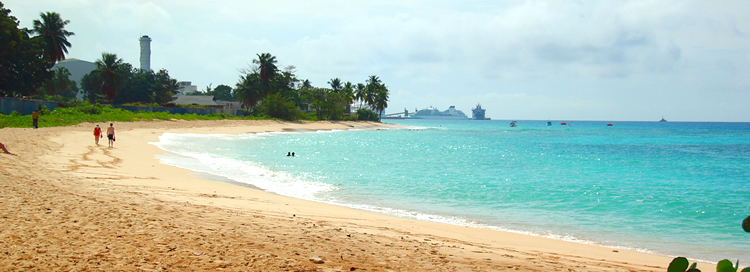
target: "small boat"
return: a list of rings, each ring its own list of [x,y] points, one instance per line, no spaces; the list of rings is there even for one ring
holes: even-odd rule
[[[551,126],[552,124],[553,123],[548,121],[547,124],[547,126]]]
[[[613,126],[613,124],[611,123],[607,123],[607,126]]]
[[[567,123],[565,122],[561,122],[560,125],[567,125]]]
[[[517,126],[516,121],[512,121],[510,124],[510,127],[516,127]]]
[[[662,117],[660,121],[658,122],[667,122],[667,120],[666,120]]]

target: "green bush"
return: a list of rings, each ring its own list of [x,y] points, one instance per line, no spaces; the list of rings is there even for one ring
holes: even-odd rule
[[[379,121],[379,119],[378,115],[374,111],[367,109],[358,109],[357,112],[357,120],[368,121]]]
[[[670,264],[667,271],[670,272],[700,272],[695,262],[690,266],[688,260],[684,257],[676,257]],[[739,259],[733,267],[732,262],[727,259],[724,259],[717,264],[716,269],[717,272],[738,272],[736,271],[745,272],[750,272],[750,267],[746,267],[739,271]]]
[[[138,102],[135,102],[131,103],[125,103],[121,105],[126,106],[144,107],[162,107],[157,103],[148,103]]]
[[[298,109],[293,102],[288,99],[280,94],[276,93],[266,96],[260,104],[253,109],[253,111],[257,111],[258,114],[266,115],[273,118],[277,118],[285,120],[296,120],[300,118],[300,113]]]
[[[46,115],[50,113],[50,111],[45,104],[40,104],[38,110],[40,115]]]

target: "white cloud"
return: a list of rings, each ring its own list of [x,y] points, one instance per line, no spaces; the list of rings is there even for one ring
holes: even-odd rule
[[[750,84],[748,79],[750,48],[750,19],[744,14],[750,7],[747,1],[628,1],[624,2],[518,1],[388,1],[384,2],[342,1],[212,1],[75,1],[5,0],[5,6],[28,27],[41,11],[56,11],[71,22],[68,29],[75,32],[69,57],[94,60],[104,51],[116,53],[131,64],[138,65],[138,36],[152,36],[152,68],[167,68],[175,78],[192,81],[202,88],[210,83],[234,85],[239,77],[238,69],[245,68],[258,53],[269,52],[277,56],[280,66],[296,65],[298,76],[320,87],[333,77],[354,82],[364,82],[368,75],[378,75],[392,90],[390,106],[394,109],[434,106],[444,108],[452,104],[466,112],[478,102],[485,104],[489,114],[519,119],[581,119],[654,120],[668,110],[672,120],[750,120],[742,101],[747,101]]]

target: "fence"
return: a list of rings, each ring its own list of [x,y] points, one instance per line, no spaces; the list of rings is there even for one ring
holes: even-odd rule
[[[40,105],[44,105],[51,111],[58,107],[58,103],[39,100],[22,99],[5,97],[5,98],[0,99],[0,113],[10,115],[13,111],[18,112],[22,115],[27,115],[38,109]],[[244,111],[240,110],[233,111],[230,109],[216,109],[194,108],[179,108],[157,107],[116,106],[111,106],[113,107],[135,112],[141,111],[146,112],[167,112],[173,114],[193,114],[203,115],[219,113],[226,113],[240,116],[244,116]]]
[[[58,107],[58,103],[38,100],[34,100],[14,98],[9,98],[5,97],[0,100],[0,112],[4,114],[9,115],[13,112],[18,112],[22,115],[26,115],[30,114],[35,110],[39,109],[40,105],[44,105],[51,111]]]
[[[178,108],[156,107],[148,107],[126,106],[114,106],[113,104],[112,108],[118,108],[130,111],[136,112],[140,111],[145,112],[167,112],[173,114],[190,114],[194,113],[200,115],[204,115],[216,113],[218,112],[214,109],[196,108]]]
[[[219,113],[223,113],[232,114],[231,110],[217,109],[193,108],[178,108],[156,107],[148,107],[126,106],[111,106],[114,108],[118,108],[130,111],[136,112],[140,111],[145,112],[167,112],[173,114],[194,114],[203,115]],[[240,116],[244,116],[244,111],[240,110],[236,110],[233,115]]]

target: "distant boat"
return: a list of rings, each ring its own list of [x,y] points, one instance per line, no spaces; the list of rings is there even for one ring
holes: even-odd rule
[[[666,120],[662,117],[660,121],[658,122],[667,122],[667,120]]]
[[[567,123],[565,122],[561,122],[560,125],[567,125]]]
[[[551,126],[552,124],[552,122],[548,121],[547,124],[547,126]]]
[[[472,119],[475,120],[486,120],[485,114],[486,110],[487,109],[483,109],[480,104],[476,104],[478,105],[476,107],[472,109]]]
[[[611,123],[607,123],[607,126],[613,126],[613,124]]]
[[[417,111],[415,114],[409,115],[413,119],[434,119],[457,120],[468,120],[469,118],[460,110],[456,110],[454,106],[450,106],[448,110],[443,111],[439,111],[437,108],[431,107]]]
[[[510,124],[510,127],[516,127],[517,126],[516,121],[512,121]]]

